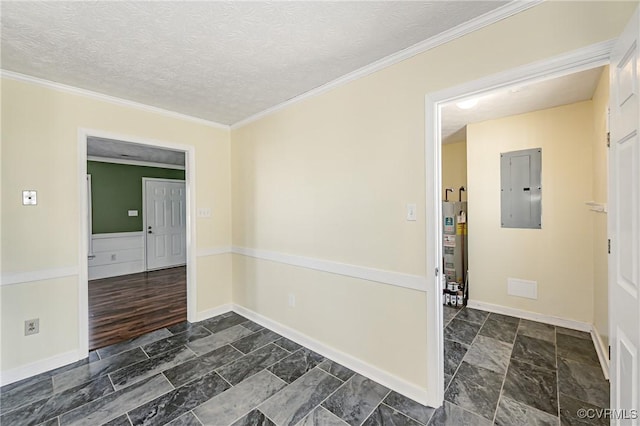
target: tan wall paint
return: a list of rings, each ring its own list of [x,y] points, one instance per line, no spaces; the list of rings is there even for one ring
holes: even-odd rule
[[[449,195],[449,201],[457,201],[459,188],[462,186],[467,187],[467,147],[466,141],[442,144],[442,193],[444,198],[445,188],[452,188],[454,192]],[[466,201],[466,193],[462,192],[462,200]]]
[[[605,67],[593,97],[593,122],[594,126],[593,151],[593,187],[592,200],[597,202],[606,204],[608,199],[608,150],[606,146],[606,130],[607,113],[609,102],[609,68]],[[605,346],[608,346],[608,291],[607,214],[591,212],[593,220],[594,272],[594,324]]]
[[[232,131],[233,245],[282,252],[419,275],[426,275],[425,249],[426,241],[424,218],[426,207],[424,155],[425,94],[615,37],[619,34],[635,6],[627,3],[593,2],[545,2],[532,9],[331,91],[291,106]],[[406,303],[406,289],[326,275],[322,272],[306,271],[304,277],[268,272],[256,266],[257,262],[234,255],[233,292],[234,301],[267,316],[273,315],[285,325],[305,332],[346,352],[353,349],[348,339],[364,334],[366,351],[376,353],[366,356],[375,366],[426,389],[427,323],[415,318],[427,318],[426,303],[405,305],[385,317],[376,299],[369,299],[370,292],[383,292],[389,304]],[[342,322],[329,332],[321,328],[328,320],[331,325],[334,300],[328,296],[318,297],[317,280],[328,283],[326,291],[340,297],[347,296],[353,310],[341,314]],[[313,310],[298,309],[294,316],[278,315],[271,303],[283,306],[289,292],[294,292],[299,300],[313,300]],[[388,343],[388,337],[368,324],[378,324],[383,316],[386,328],[403,334],[409,347],[401,354]],[[405,204],[417,202],[418,222],[405,222]],[[249,299],[257,285],[270,302],[259,303]],[[591,318],[592,302],[590,298],[586,311],[576,312],[576,317]]]
[[[230,183],[230,136],[228,131],[100,101],[11,80],[2,79],[2,273],[34,271],[78,265],[79,212],[78,177],[78,128],[82,127],[138,137],[168,141],[194,146],[196,150],[196,206],[213,208],[213,217],[197,219],[197,248],[206,248],[229,245],[231,240]],[[78,277],[2,286],[2,371],[78,349]],[[219,259],[213,256],[197,258],[197,309],[206,310],[231,301],[230,288],[230,259],[228,255]],[[41,318],[39,335],[22,337],[23,321],[35,317]],[[22,189],[37,189],[38,205],[34,207],[21,206]]]
[[[593,270],[588,266],[593,258],[593,228],[591,214],[583,203],[590,200],[592,191],[592,101],[580,103],[469,125],[467,135],[468,157],[469,209],[469,253],[470,299],[483,302],[591,323],[593,319]],[[542,229],[514,229],[500,228],[500,153],[531,148],[542,148]],[[507,277],[538,281],[538,299],[534,300],[507,295]]]

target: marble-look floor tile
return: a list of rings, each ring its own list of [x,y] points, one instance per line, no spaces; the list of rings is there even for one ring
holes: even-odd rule
[[[264,327],[250,320],[247,321],[240,324],[240,325],[248,329],[253,332],[256,332],[261,330],[265,328]]]
[[[238,359],[244,355],[241,352],[231,346],[227,345],[196,358],[185,362],[167,370],[163,373],[171,383],[171,384],[177,388],[193,380],[213,371],[218,368]]]
[[[244,337],[253,334],[250,330],[240,325],[236,325],[192,342],[187,344],[188,347],[198,355],[201,355],[207,353],[236,341]]]
[[[496,339],[505,342],[509,344],[513,344],[516,334],[518,326],[518,322],[509,321],[498,317],[491,314],[487,319],[480,330],[479,335]]]
[[[452,375],[446,374],[444,376],[444,386],[445,392],[448,387],[453,377]]]
[[[230,387],[228,383],[222,379],[219,375],[214,372],[206,375],[170,392],[164,394],[148,402],[143,405],[128,412],[129,417],[133,425],[164,424],[177,418],[215,396],[225,391]]]
[[[445,393],[445,400],[455,404],[469,411],[482,416],[489,420],[493,420],[499,398],[503,375],[481,367],[474,366],[463,361],[452,381]]]
[[[196,324],[198,323],[192,323],[188,321],[183,321],[185,322],[182,322],[166,328],[167,330],[171,332],[171,334],[179,334],[192,328],[198,325]]]
[[[170,350],[196,341],[197,340],[211,335],[211,332],[207,329],[200,326],[195,326],[179,334],[173,335],[144,346],[142,348],[150,358]]]
[[[366,420],[363,424],[363,426],[421,426],[421,424],[399,412],[384,404],[380,404]]]
[[[539,339],[555,343],[555,328],[554,326],[537,322],[523,319],[521,319],[519,325],[517,333],[522,335]]]
[[[286,383],[266,370],[264,370],[250,378],[211,399],[194,410],[194,413],[204,424],[229,425],[238,419],[244,416],[287,385]]]
[[[394,391],[392,391],[385,399],[383,402],[387,405],[405,415],[423,424],[426,424],[434,412],[434,408],[425,406],[402,395]]]
[[[268,329],[263,329],[258,331],[232,343],[235,348],[246,354],[251,352],[277,340],[281,338],[282,336]]]
[[[452,376],[454,375],[460,363],[466,354],[469,348],[469,346],[463,344],[456,341],[445,339],[444,342],[444,370],[445,374]]]
[[[53,379],[54,392],[59,392],[82,384],[90,381],[97,377],[111,373],[138,362],[148,359],[147,355],[139,347],[125,352],[84,365],[54,376]]]
[[[233,426],[276,426],[265,414],[258,410],[254,410],[248,414],[231,425]]]
[[[258,408],[278,425],[294,425],[297,423],[322,402],[326,398],[334,392],[343,382],[333,376],[318,368],[315,368],[277,393]]]
[[[327,410],[323,406],[318,406],[302,420],[296,426],[347,426],[348,424]]]
[[[126,387],[173,367],[181,364],[188,360],[195,358],[195,354],[185,346],[180,347],[164,352],[157,356],[124,368],[110,374],[111,378],[116,390]]]
[[[0,414],[9,412],[19,407],[50,397],[53,393],[53,384],[51,378],[45,378],[45,379],[32,383],[27,383],[21,387],[17,387],[9,391],[4,391],[0,392]]]
[[[500,400],[495,419],[495,426],[501,426],[524,425],[539,426],[558,426],[559,422],[559,418],[555,416],[504,396]]]
[[[165,426],[202,426],[203,424],[198,420],[194,414],[191,411],[184,414],[170,422]]]
[[[563,426],[584,425],[599,425],[603,426],[608,425],[611,421],[603,416],[591,418],[585,418],[578,415],[579,410],[594,410],[590,412],[596,414],[596,410],[600,410],[603,408],[575,399],[560,392],[560,416]]]
[[[493,321],[497,321],[518,325],[520,322],[520,318],[512,316],[502,314],[494,313],[489,313],[489,315],[487,319],[491,319]]]
[[[165,328],[163,328],[143,335],[139,337],[120,342],[97,350],[100,357],[102,359],[128,351],[135,348],[144,346],[168,337],[173,334]]]
[[[326,358],[318,367],[328,373],[336,377],[342,381],[346,381],[356,373],[340,364]]]
[[[74,387],[53,395],[49,398],[26,405],[21,408],[0,416],[0,424],[13,426],[30,425],[38,424],[74,409],[79,406],[113,392],[113,388],[108,377],[104,376],[90,382]]]
[[[476,414],[467,411],[460,407],[445,401],[443,405],[437,409],[435,411],[428,424],[430,426],[491,426],[492,422]]]
[[[594,366],[598,366],[600,365],[598,357],[592,340],[588,340],[570,335],[558,333],[557,336],[557,346],[558,356]]]
[[[131,426],[131,422],[130,422],[128,417],[125,413],[124,415],[118,417],[108,422],[103,424],[102,426]]]
[[[273,342],[277,345],[281,347],[290,352],[294,352],[302,348],[302,346],[286,338],[283,337]]]
[[[456,318],[452,319],[448,326],[444,329],[444,338],[447,339],[457,341],[468,345],[472,343],[481,328],[481,324],[473,323],[459,319],[460,313]]]
[[[334,414],[351,425],[359,425],[372,413],[375,408],[389,393],[389,389],[359,374],[355,374],[321,405],[326,408]]]
[[[590,341],[592,341],[591,334],[587,332],[572,329],[556,326],[556,333],[559,334],[576,337],[582,339]]]
[[[266,368],[274,364],[278,361],[289,355],[289,352],[273,344],[270,344],[261,348],[238,359],[227,365],[217,369],[218,373],[226,380],[233,385],[237,384]]]
[[[58,417],[56,417],[49,420],[39,424],[36,426],[59,426],[59,422]],[[129,426],[131,425],[126,425]]]
[[[460,311],[456,317],[456,319],[463,320],[470,322],[475,323],[482,325],[487,318],[489,314],[488,312],[471,308],[465,307]]]
[[[76,426],[83,425],[89,426],[102,424],[109,421],[117,418],[127,412],[158,397],[164,393],[172,390],[173,388],[164,376],[160,375],[156,376],[134,384],[128,387],[94,400],[71,411],[61,416],[60,421],[62,426],[72,425]]]
[[[503,395],[520,402],[546,412],[553,415],[557,415],[558,411],[557,390],[557,377],[556,373],[512,358],[503,386]]]
[[[229,313],[211,318],[200,322],[197,324],[206,328],[213,333],[217,333],[233,326],[239,325],[248,321],[248,319],[243,317],[239,315],[234,312],[229,312]]]
[[[290,383],[296,380],[324,360],[324,357],[308,349],[304,348],[299,350],[279,361],[268,369],[270,371],[281,379],[288,383]]]
[[[504,374],[508,366],[512,348],[510,344],[488,337],[482,336],[478,336],[468,350],[463,360],[476,366],[485,368],[500,374]]]
[[[609,382],[604,378],[601,367],[588,365],[571,360],[558,357],[558,379],[559,391],[564,394],[599,407],[604,408],[608,407],[610,398]]]
[[[459,312],[459,310],[445,305],[444,307],[443,305],[443,326],[447,327],[446,326]]]
[[[513,348],[512,357],[521,361],[550,370],[556,370],[556,351],[554,343],[523,335],[519,335],[516,339]]]

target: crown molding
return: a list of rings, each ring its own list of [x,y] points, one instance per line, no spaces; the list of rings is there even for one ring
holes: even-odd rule
[[[120,98],[80,88],[11,71],[0,69],[0,77],[33,84],[59,91],[81,96],[121,106],[132,108],[194,123],[225,130],[230,130],[230,126],[204,119],[164,109],[141,103]]]
[[[526,0],[522,1],[513,1],[473,19],[402,50],[392,54],[302,94],[239,121],[230,126],[231,130],[237,129],[304,100],[314,97],[338,87],[388,67],[461,37],[526,10],[540,4],[544,0]]]

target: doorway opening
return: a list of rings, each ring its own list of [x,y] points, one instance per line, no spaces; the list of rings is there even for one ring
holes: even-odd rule
[[[80,189],[82,211],[79,248],[82,268],[80,287],[80,342],[82,350],[94,350],[122,342],[159,329],[195,318],[195,259],[194,158],[194,148],[170,142],[156,141],[81,129],[79,133],[79,168],[83,183]]]

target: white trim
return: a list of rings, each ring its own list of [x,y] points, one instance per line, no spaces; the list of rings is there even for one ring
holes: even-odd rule
[[[523,319],[530,320],[547,324],[585,332],[590,333],[592,329],[592,325],[588,323],[570,319],[553,316],[509,307],[482,302],[470,299],[468,302],[467,307],[516,317]]]
[[[10,272],[2,274],[0,285],[2,286],[7,285],[11,285],[39,281],[49,280],[74,276],[77,276],[79,272],[79,268],[76,266],[69,266],[71,267],[55,268],[23,272]]]
[[[211,247],[199,249],[198,248],[196,256],[200,257],[212,256],[216,255],[232,253],[232,249],[231,246],[220,246],[218,247]]]
[[[11,71],[0,69],[0,77],[12,80],[29,83],[49,88],[58,91],[81,96],[121,106],[132,108],[194,123],[220,129],[229,130],[230,126],[212,121],[144,104],[137,102],[100,93],[89,90],[63,84]]]
[[[341,275],[412,289],[422,291],[426,291],[425,282],[425,278],[421,276],[360,266],[321,259],[300,256],[277,252],[264,250],[233,246],[232,251],[233,253],[270,261]]]
[[[590,332],[593,343],[597,353],[598,357],[605,379],[609,381],[609,377],[610,362],[608,354],[608,348],[601,339],[600,334],[596,326],[592,324],[591,332]]]
[[[223,314],[232,311],[233,307],[232,303],[226,303],[228,304],[221,305],[217,307],[203,311],[198,312],[196,316],[196,321],[201,321]]]
[[[142,231],[132,231],[130,232],[107,233],[104,233],[92,234],[92,238],[95,239],[118,238],[133,237],[135,237],[142,236],[144,232]]]
[[[86,358],[86,356],[81,356],[80,351],[70,351],[31,363],[0,373],[0,386],[2,386],[16,382],[42,373],[80,360]]]
[[[276,332],[293,341],[347,367],[356,372],[376,381],[381,384],[401,394],[422,404],[425,404],[427,400],[427,394],[424,389],[379,368],[319,341],[307,335],[246,308],[233,303],[233,311],[271,330]]]
[[[94,156],[88,156],[87,161],[99,162],[108,163],[130,165],[137,166],[154,167],[158,168],[171,169],[184,170],[187,168],[185,166],[172,164],[163,163],[159,163],[147,161],[127,159],[120,159],[104,157]]]
[[[546,80],[607,64],[614,41],[610,40],[588,46],[553,57],[515,68],[489,76],[425,95],[425,170],[430,170],[431,164],[438,164],[441,146],[440,118],[440,104],[458,100],[466,97],[484,94],[499,89]],[[429,405],[440,406],[444,399],[444,390],[440,380],[444,373],[442,360],[443,346],[443,331],[441,325],[441,302],[440,297],[427,297],[427,337],[429,344],[427,350],[427,367],[428,375]],[[437,238],[426,238],[427,265],[434,260],[430,254],[437,253],[436,260],[441,258],[441,244],[438,239],[442,232],[442,217],[440,213],[440,199],[433,196],[441,191],[439,171],[434,171],[433,175],[426,173],[426,203],[433,202],[432,208],[425,209],[425,221],[428,230],[432,229],[429,225],[431,220],[436,220],[435,234]],[[438,296],[441,283],[441,271],[437,278],[427,270],[426,285],[428,289],[435,289],[434,296]],[[570,328],[578,324],[564,322]],[[584,331],[591,331],[589,325]]]
[[[229,127],[233,130],[270,115],[289,106],[319,95],[335,88],[371,74],[461,37],[526,10],[539,4],[543,0],[526,0],[524,1],[514,1],[475,18],[393,54],[389,55],[363,67],[281,103],[234,123]]]

